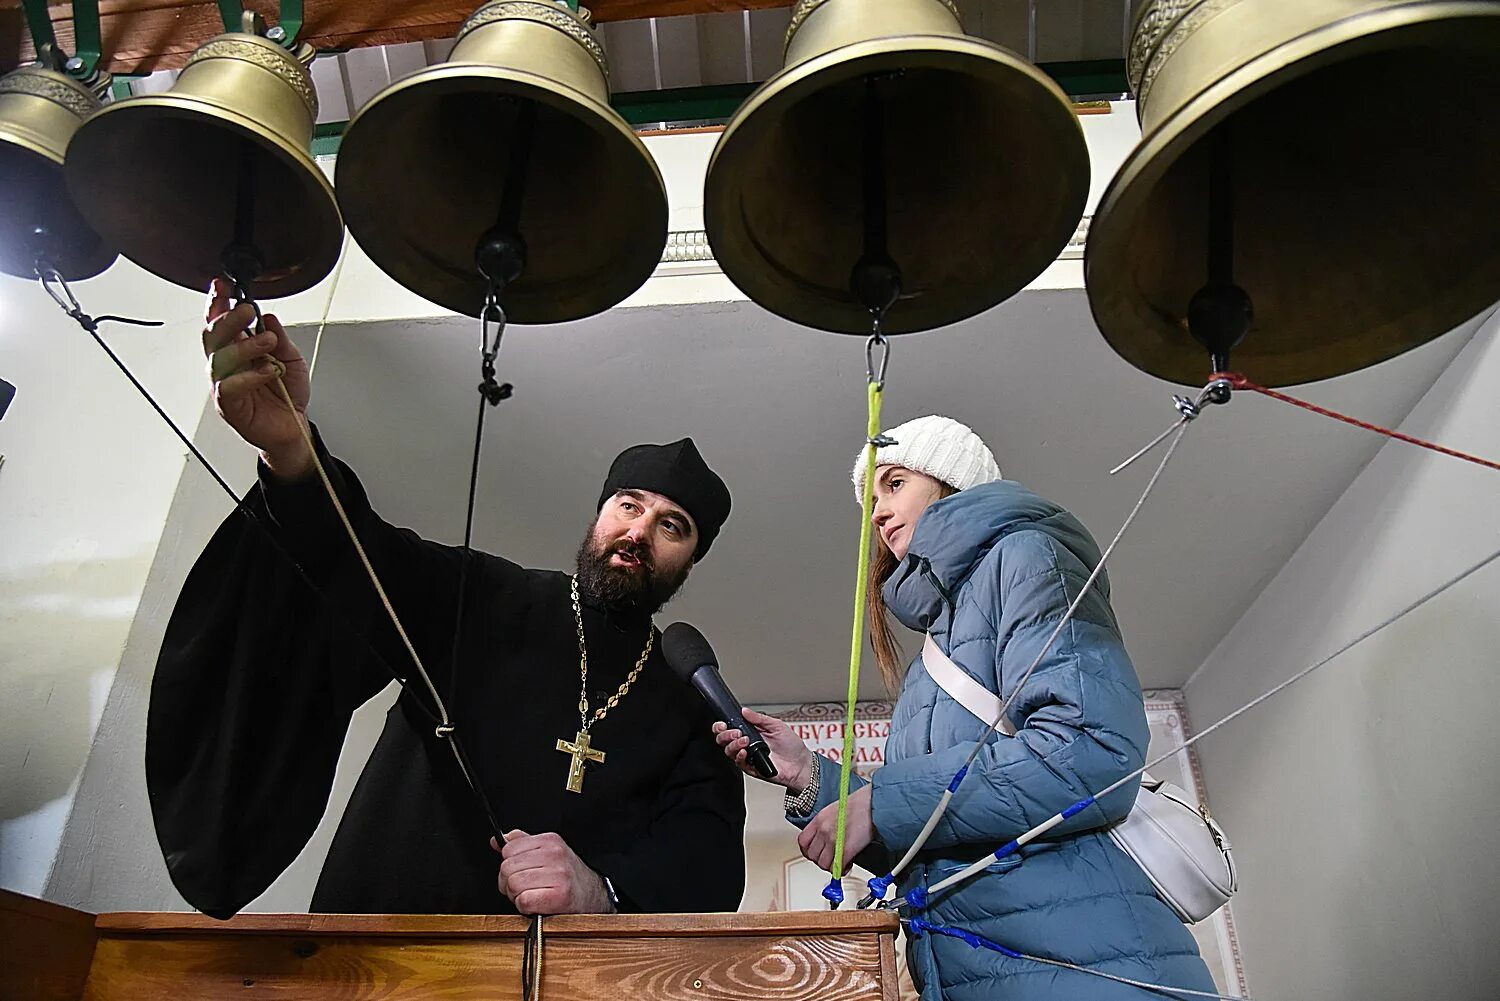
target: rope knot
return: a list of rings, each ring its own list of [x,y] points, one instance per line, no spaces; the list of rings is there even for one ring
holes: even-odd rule
[[[857,906],[861,909],[866,909],[877,903],[884,904],[887,891],[894,882],[893,874],[886,875],[872,878],[866,882],[870,891],[868,895],[860,900]]]
[[[450,723],[446,724],[441,724],[435,727],[435,735],[441,739],[448,739],[452,738],[455,732],[455,727]]]

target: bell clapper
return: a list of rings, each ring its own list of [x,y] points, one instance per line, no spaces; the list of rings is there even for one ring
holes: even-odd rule
[[[1234,227],[1232,157],[1228,127],[1221,124],[1213,133],[1210,152],[1208,227],[1208,282],[1195,293],[1189,304],[1187,323],[1189,333],[1209,351],[1212,373],[1229,372],[1230,352],[1247,336],[1253,320],[1253,305],[1249,293],[1233,282],[1233,257]],[[1228,380],[1216,379],[1209,384],[1209,402],[1227,403],[1231,394]]]
[[[482,236],[475,254],[477,268],[487,281],[486,297],[479,314],[482,381],[477,388],[484,400],[493,407],[513,395],[513,385],[508,383],[501,384],[496,381],[495,361],[506,325],[506,316],[499,300],[506,287],[522,274],[526,261],[526,247],[524,239],[513,229],[505,229],[503,220]]]
[[[866,76],[865,89],[862,169],[863,252],[851,271],[850,288],[853,295],[871,314],[872,332],[866,343],[867,377],[870,384],[883,390],[891,345],[882,329],[885,315],[898,299],[902,289],[902,275],[899,267],[889,254],[887,239],[888,207],[884,108],[879,89],[882,81],[893,74]]]
[[[254,244],[254,229],[255,165],[253,157],[241,155],[235,183],[233,234],[231,241],[221,253],[220,262],[222,274],[231,284],[235,298],[241,303],[249,303],[254,310],[256,321],[255,327],[257,334],[265,329],[260,308],[253,298],[250,285],[260,278],[265,269],[264,258]],[[246,12],[247,22],[251,12]]]
[[[518,100],[515,125],[496,223],[481,236],[475,250],[475,267],[487,282],[486,298],[479,315],[482,377],[478,390],[485,401],[493,407],[513,394],[513,385],[496,383],[494,363],[506,325],[506,317],[499,300],[506,289],[523,274],[527,260],[527,244],[520,232],[520,214],[525,193],[535,130],[536,108],[532,100]],[[491,324],[494,328],[492,343],[490,332]]]
[[[222,256],[222,275],[230,284],[233,297],[239,304],[249,304],[254,312],[256,334],[264,331],[264,319],[259,305],[252,294],[250,284],[260,275],[262,268],[259,256],[250,245],[236,241],[226,248]]]
[[[879,89],[883,76],[872,75],[865,78],[862,187],[863,205],[863,253],[851,271],[850,284],[852,294],[874,317],[874,337],[880,337],[879,328],[884,315],[900,296],[902,281],[900,268],[888,253],[888,210],[884,108]]]

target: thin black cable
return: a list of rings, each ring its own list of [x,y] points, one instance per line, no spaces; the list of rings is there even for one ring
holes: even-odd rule
[[[485,411],[488,405],[486,399],[481,395],[475,435],[467,505],[467,513],[460,560],[458,593],[453,631],[451,663],[451,677],[456,677],[459,664],[464,610],[469,565],[472,559],[471,539],[484,423]]]
[[[509,386],[499,387],[494,384],[494,361],[504,329],[504,317],[496,302],[498,290],[492,287],[481,315],[481,351],[484,380],[478,387],[480,397],[474,437],[463,540],[460,556],[459,577],[450,659],[450,678],[456,678],[460,662],[462,631],[470,565],[473,561],[472,536],[482,449],[486,409],[509,397]],[[475,783],[471,783],[497,838],[497,845],[504,846],[504,834],[484,793]],[[498,329],[492,350],[487,337],[487,326],[492,306],[498,316]],[[466,773],[474,774],[466,753],[455,743],[455,750]]]
[[[76,307],[69,309],[63,310],[88,333],[205,469],[235,505],[235,510],[246,517],[295,571],[301,580],[334,616],[336,622],[364,646],[375,661],[395,679],[420,712],[434,725],[442,723],[438,714],[424,703],[421,697],[383,656],[365,633],[353,624],[326,592],[321,589],[271,529],[241,499],[225,479],[98,333],[97,325],[107,319],[144,325],[160,325],[153,321],[134,321],[116,317],[93,318]],[[449,741],[460,763],[465,781],[473,793],[495,836],[503,842],[503,830],[483,789],[471,776],[476,774],[456,732],[451,731],[442,737]]]
[[[522,995],[523,1001],[539,1001],[534,997],[533,984],[537,959],[535,944],[536,931],[540,916],[533,916],[526,931],[523,949],[521,976],[522,980]]]

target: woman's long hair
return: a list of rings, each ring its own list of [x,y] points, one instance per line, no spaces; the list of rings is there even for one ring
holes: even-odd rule
[[[893,628],[891,617],[884,600],[882,590],[885,583],[897,568],[899,562],[876,531],[872,537],[873,551],[869,569],[867,616],[872,645],[880,673],[890,695],[894,698],[901,690],[907,665]],[[945,483],[939,482],[939,500],[957,492],[954,488]]]

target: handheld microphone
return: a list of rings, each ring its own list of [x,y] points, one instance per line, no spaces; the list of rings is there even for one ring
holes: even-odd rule
[[[710,644],[700,631],[685,622],[677,622],[667,627],[662,636],[662,653],[669,667],[685,682],[695,687],[718,717],[731,729],[736,729],[751,740],[747,750],[748,759],[760,776],[769,779],[778,773],[770,758],[769,747],[757,729],[744,720],[741,714],[741,703],[731,694],[720,673],[717,659]]]

